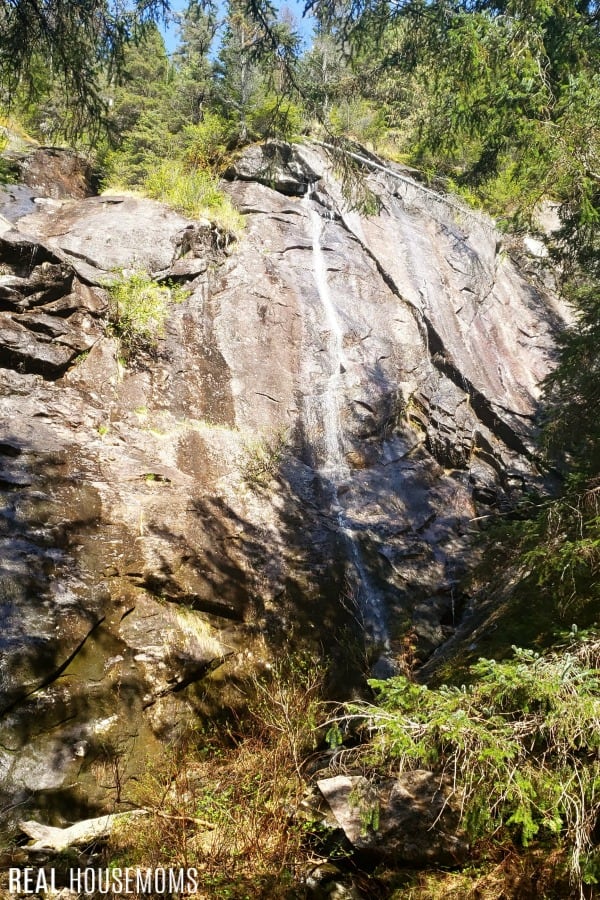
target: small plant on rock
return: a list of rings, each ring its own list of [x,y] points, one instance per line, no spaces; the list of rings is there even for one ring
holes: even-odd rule
[[[184,288],[167,284],[160,284],[144,271],[135,271],[127,275],[122,273],[120,278],[108,287],[109,297],[109,323],[112,333],[118,338],[123,356],[128,359],[138,351],[150,351],[156,348],[159,339],[164,336],[170,304],[182,301],[187,296]]]
[[[248,442],[244,449],[244,457],[242,465],[242,472],[244,479],[250,487],[257,488],[266,486],[277,474],[287,451],[289,439],[287,429],[281,428],[260,439]]]

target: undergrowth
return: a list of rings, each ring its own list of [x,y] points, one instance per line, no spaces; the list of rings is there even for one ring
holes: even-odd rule
[[[206,112],[204,122],[186,126],[179,140],[159,152],[146,148],[136,153],[126,144],[119,150],[108,151],[103,160],[103,187],[107,190],[133,190],[167,205],[191,219],[207,218],[230,238],[238,239],[244,227],[244,219],[220,187],[219,175],[231,156],[226,146],[230,137],[227,125],[217,116]]]
[[[376,703],[351,704],[332,723],[331,739],[340,742],[345,731],[356,728],[369,739],[356,750],[346,751],[346,765],[361,763],[373,772],[399,772],[420,767],[435,771],[449,784],[456,803],[460,805],[462,824],[471,838],[527,847],[535,842],[567,848],[570,874],[575,885],[596,884],[600,876],[600,856],[596,847],[595,831],[600,813],[600,638],[574,639],[566,648],[544,656],[514,647],[514,658],[505,662],[481,659],[472,669],[474,680],[469,686],[453,687],[445,685],[433,690],[402,677],[369,682],[376,694]]]
[[[112,835],[109,848],[110,866],[196,868],[203,898],[266,898],[296,900],[307,896],[306,874],[319,856],[339,860],[324,842],[321,814],[307,811],[307,788],[315,765],[320,775],[363,772],[373,781],[415,768],[435,771],[450,793],[447,802],[457,808],[472,849],[469,864],[452,873],[380,867],[371,875],[355,873],[365,880],[366,897],[461,898],[587,896],[600,877],[596,830],[600,809],[600,637],[574,635],[564,647],[544,656],[517,648],[509,661],[480,660],[474,668],[472,685],[431,689],[400,677],[370,682],[376,702],[350,702],[328,718],[329,705],[322,702],[322,675],[311,662],[288,659],[239,685],[240,703],[224,717],[205,724],[124,788],[123,800],[148,814]],[[327,741],[330,747],[330,767],[320,768],[328,754],[323,750]],[[533,878],[540,892],[528,892]]]
[[[167,160],[156,164],[150,171],[142,184],[142,191],[149,197],[165,203],[177,211],[191,218],[207,217],[221,230],[234,237],[239,237],[244,226],[243,218],[220,189],[218,179],[207,170],[190,166],[179,160]]]
[[[600,487],[596,480],[573,478],[560,498],[527,501],[507,519],[497,518],[483,534],[485,550],[483,560],[474,573],[471,587],[476,592],[480,584],[487,593],[510,580],[509,601],[499,623],[500,633],[490,656],[502,651],[499,642],[504,634],[507,647],[512,643],[542,647],[551,645],[559,633],[569,629],[573,622],[584,628],[594,625],[600,612]]]
[[[320,719],[324,718],[320,701],[323,673],[310,662],[285,660],[246,684],[247,712],[231,714],[228,719],[207,724],[129,786],[127,801],[148,811],[148,815],[136,820],[136,828],[124,828],[113,835],[109,850],[113,866],[171,867],[196,868],[204,892],[199,896],[214,898],[267,898],[296,900],[304,895],[299,871],[305,858],[303,825],[295,817],[305,790],[302,769],[304,759],[313,751]]]
[[[278,428],[260,438],[247,442],[244,448],[244,454],[241,467],[243,478],[250,487],[256,489],[266,487],[277,474],[286,455],[289,451],[289,436],[287,428]]]
[[[0,185],[11,183],[14,179],[14,174],[13,167],[9,161],[5,159],[2,155],[8,146],[8,136],[2,130],[2,117],[0,117]]]

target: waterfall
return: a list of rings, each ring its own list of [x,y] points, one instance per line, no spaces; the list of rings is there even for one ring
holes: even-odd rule
[[[316,208],[308,206],[311,227],[313,274],[318,293],[323,309],[329,335],[328,342],[328,358],[330,362],[330,373],[322,399],[321,409],[324,447],[325,454],[322,468],[335,479],[350,474],[344,458],[339,397],[342,375],[347,371],[347,364],[343,350],[343,330],[329,289],[325,259],[321,243],[321,237],[323,230],[323,221]],[[310,198],[312,192],[310,189],[306,196]]]
[[[356,573],[358,585],[358,606],[367,633],[375,644],[389,649],[389,639],[385,622],[383,599],[373,584],[363,557],[357,533],[348,520],[339,498],[339,486],[351,477],[350,469],[345,459],[344,452],[340,402],[344,376],[347,372],[348,365],[343,346],[344,331],[335,305],[332,299],[328,281],[326,264],[322,244],[324,221],[311,199],[315,190],[315,184],[310,184],[302,202],[307,210],[311,229],[313,274],[328,333],[327,348],[329,371],[325,388],[320,398],[320,415],[323,433],[323,457],[318,464],[318,472],[328,484],[332,492],[332,509],[339,531],[343,538]]]

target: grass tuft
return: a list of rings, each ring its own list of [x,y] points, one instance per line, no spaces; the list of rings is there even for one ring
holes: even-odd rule
[[[136,353],[155,349],[160,338],[164,337],[165,327],[171,304],[183,301],[188,294],[184,288],[167,284],[160,284],[152,279],[148,273],[141,271],[135,271],[129,274],[122,273],[116,281],[108,286],[109,300],[109,325],[114,335],[118,338],[122,356],[127,359]]]

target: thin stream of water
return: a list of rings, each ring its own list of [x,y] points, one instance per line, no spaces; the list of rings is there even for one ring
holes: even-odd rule
[[[338,492],[340,485],[350,477],[350,470],[344,456],[343,433],[341,422],[340,397],[342,390],[342,379],[348,368],[343,346],[344,331],[329,289],[326,264],[321,241],[324,224],[319,212],[312,204],[311,198],[314,192],[314,185],[310,185],[303,201],[308,212],[311,229],[313,273],[329,334],[328,349],[330,372],[321,400],[324,457],[319,466],[319,473],[326,478],[333,491],[333,510],[340,533],[344,536],[359,582],[359,604],[365,627],[375,643],[389,647],[389,638],[386,627],[383,604],[378,592],[374,588],[364,561],[356,532],[348,521],[339,500]]]

